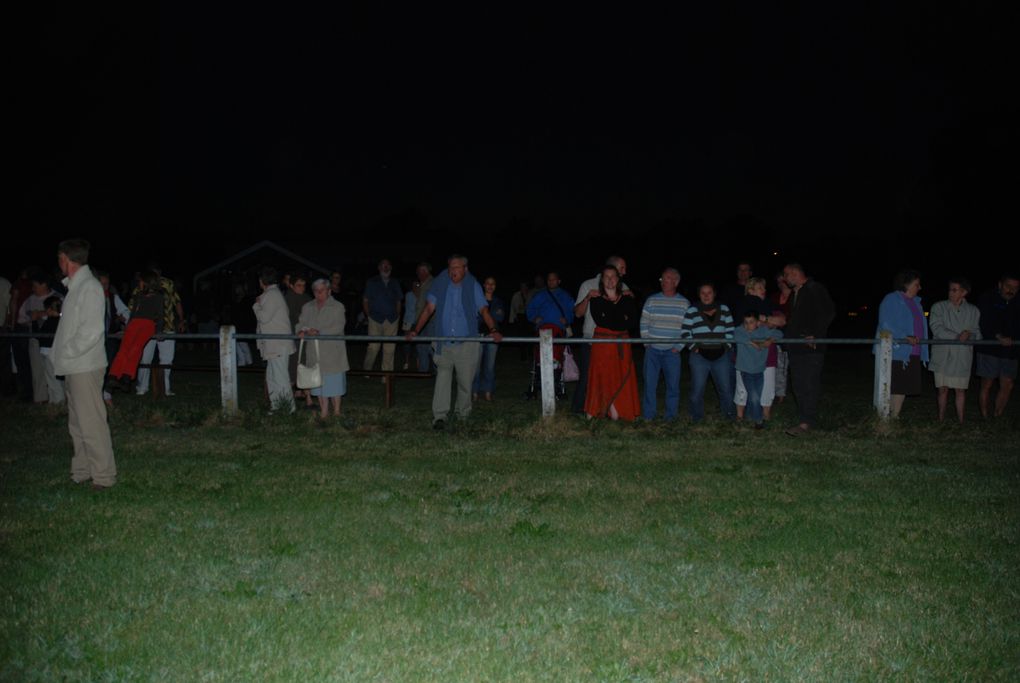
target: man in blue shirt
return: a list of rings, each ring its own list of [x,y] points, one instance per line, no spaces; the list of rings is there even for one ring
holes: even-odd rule
[[[403,293],[397,280],[391,277],[392,267],[389,259],[382,259],[378,265],[378,275],[367,280],[362,302],[363,310],[367,320],[369,336],[394,336],[398,334],[398,328],[403,302]],[[383,355],[381,366],[382,371],[393,371],[394,365],[395,343],[382,344]],[[380,343],[368,343],[364,366],[364,370],[372,370],[380,348]]]
[[[574,305],[573,298],[560,288],[560,277],[554,270],[547,275],[545,288],[538,289],[530,299],[526,308],[527,319],[531,322],[535,331],[539,331],[544,327],[552,325],[554,337],[570,336],[570,326],[574,318]],[[557,397],[562,398],[566,396],[565,384],[562,380],[562,358],[565,350],[562,345],[554,349],[554,385]],[[529,399],[536,397],[536,387],[541,385],[540,372],[536,372],[531,387],[524,395]]]
[[[472,383],[478,366],[480,349],[479,342],[466,340],[478,338],[478,316],[483,319],[490,336],[497,344],[502,336],[489,312],[486,299],[479,283],[468,271],[468,259],[460,255],[453,255],[448,260],[448,268],[436,277],[426,297],[427,302],[413,329],[407,335],[407,341],[413,341],[435,313],[436,327],[435,336],[462,338],[466,341],[434,341],[435,352],[436,378],[433,399],[433,429],[443,430],[450,411],[451,389],[455,372],[457,384],[456,414],[461,420],[470,416]]]
[[[573,321],[574,302],[572,297],[560,288],[560,279],[558,273],[550,272],[546,279],[546,288],[538,290],[527,304],[526,311],[527,318],[537,330],[546,324],[555,325],[563,335]]]

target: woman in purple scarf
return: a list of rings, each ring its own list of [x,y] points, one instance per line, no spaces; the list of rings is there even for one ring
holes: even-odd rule
[[[921,289],[921,275],[918,271],[906,269],[898,272],[894,280],[894,291],[885,296],[880,306],[877,335],[884,331],[890,332],[894,338],[891,386],[891,411],[893,417],[899,417],[906,395],[915,396],[921,394],[922,365],[927,365],[929,358],[929,347],[919,343],[927,338],[927,326],[918,293]]]

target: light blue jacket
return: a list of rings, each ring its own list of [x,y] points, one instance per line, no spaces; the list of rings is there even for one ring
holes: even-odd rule
[[[876,338],[882,331],[889,331],[895,339],[902,339],[915,334],[913,315],[910,308],[906,302],[902,292],[894,291],[885,296],[880,306]],[[893,360],[906,364],[909,360],[912,348],[909,343],[893,343]],[[926,365],[929,360],[929,346],[922,344],[920,348],[920,359]],[[928,326],[926,320],[922,320],[921,328],[922,332],[920,339],[928,339]],[[920,297],[914,297],[914,301],[924,315]],[[878,345],[874,345],[872,353],[878,353]]]

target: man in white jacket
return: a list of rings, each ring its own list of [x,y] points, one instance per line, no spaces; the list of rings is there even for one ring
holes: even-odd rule
[[[88,267],[89,243],[81,239],[67,239],[58,245],[58,261],[68,291],[61,313],[61,319],[54,338],[51,355],[55,375],[64,375],[68,412],[68,424],[74,450],[71,466],[71,480],[82,485],[91,480],[93,490],[104,490],[116,484],[116,467],[102,389],[107,360],[105,350],[105,300],[102,286]]]
[[[257,345],[262,357],[267,362],[266,375],[267,388],[271,406],[270,413],[280,409],[293,413],[295,409],[288,365],[289,356],[295,352],[295,345],[292,339],[258,339]],[[275,268],[267,266],[260,271],[259,282],[263,292],[257,299],[253,307],[258,322],[257,332],[261,334],[293,334],[288,306],[278,286],[278,275]]]

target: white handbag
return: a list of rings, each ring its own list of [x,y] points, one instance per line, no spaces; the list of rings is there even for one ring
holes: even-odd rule
[[[322,386],[322,379],[319,364],[319,344],[318,339],[314,340],[316,356],[316,364],[313,366],[304,365],[301,361],[305,340],[303,337],[299,345],[296,384],[299,389],[310,389],[317,388]]]

